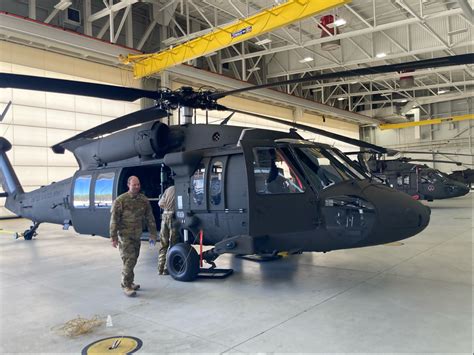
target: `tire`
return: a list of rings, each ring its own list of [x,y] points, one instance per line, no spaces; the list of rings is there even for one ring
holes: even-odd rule
[[[195,249],[191,245],[183,243],[178,243],[173,246],[170,249],[167,256],[167,268],[169,273],[175,280],[188,282],[196,279],[200,269],[199,264],[199,256]]]
[[[33,236],[34,236],[34,232],[29,231],[31,230],[27,230],[23,233],[25,234],[23,235],[25,240],[32,240]]]

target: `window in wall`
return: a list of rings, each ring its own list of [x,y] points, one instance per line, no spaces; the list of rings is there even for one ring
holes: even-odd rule
[[[111,207],[112,203],[112,198],[113,188],[115,173],[111,172],[99,174],[95,184],[95,195],[94,193],[95,199],[95,207],[104,208]]]
[[[222,200],[222,180],[223,166],[223,162],[217,161],[212,164],[210,179],[210,203],[213,205],[219,205]]]
[[[89,199],[89,195],[91,180],[91,175],[86,175],[80,176],[76,179],[74,186],[74,208],[86,208],[90,206]]]
[[[201,205],[203,204],[204,196],[204,191],[205,171],[205,167],[203,163],[201,163],[195,172],[192,178],[191,184],[192,192],[192,198],[195,204],[197,205]]]

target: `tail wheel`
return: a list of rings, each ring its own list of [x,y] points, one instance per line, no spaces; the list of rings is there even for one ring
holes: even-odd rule
[[[195,249],[191,245],[184,243],[178,243],[172,246],[168,252],[167,261],[167,268],[169,273],[175,280],[182,281],[192,281],[196,279],[200,269],[199,264],[199,257]]]

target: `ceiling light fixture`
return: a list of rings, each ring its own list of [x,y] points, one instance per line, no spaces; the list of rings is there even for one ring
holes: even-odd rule
[[[334,26],[338,27],[342,27],[343,26],[347,23],[345,19],[341,18],[338,18],[338,19],[334,21]]]
[[[263,39],[254,43],[257,45],[264,45],[272,42],[272,40],[268,38],[264,38],[266,39]]]
[[[304,58],[300,60],[299,59],[299,63],[305,63],[310,62],[314,60],[314,58],[310,57],[306,57]]]
[[[437,93],[439,94],[443,94],[448,92],[448,90],[444,89],[439,89]]]
[[[340,97],[336,99],[339,101],[342,101],[346,99],[344,97]]]
[[[376,54],[377,59],[378,58],[382,58],[387,56],[387,54],[383,52]]]

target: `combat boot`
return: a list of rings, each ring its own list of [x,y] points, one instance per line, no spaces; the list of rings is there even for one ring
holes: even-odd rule
[[[136,291],[130,287],[126,287],[124,288],[123,289],[123,290],[126,296],[131,297],[137,296],[136,295]]]

